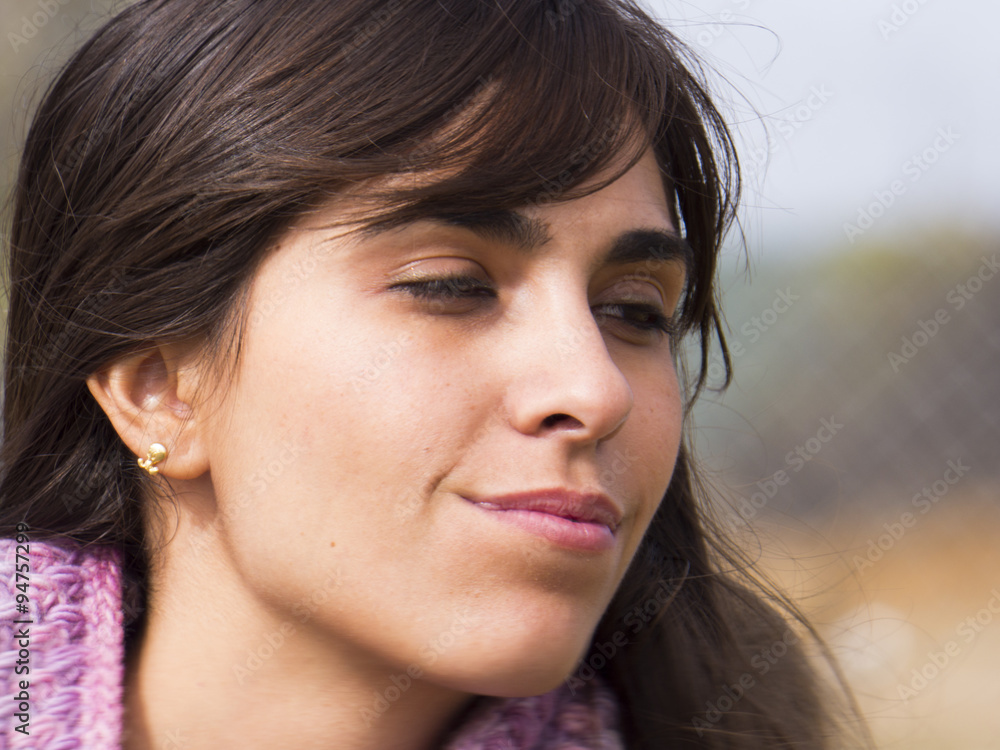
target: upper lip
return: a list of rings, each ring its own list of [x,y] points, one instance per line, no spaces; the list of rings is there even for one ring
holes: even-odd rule
[[[620,524],[623,514],[616,504],[603,492],[571,490],[562,488],[551,488],[492,496],[472,497],[465,498],[476,504],[491,506],[496,510],[528,510],[548,513],[577,521],[601,523],[608,526],[613,533]]]

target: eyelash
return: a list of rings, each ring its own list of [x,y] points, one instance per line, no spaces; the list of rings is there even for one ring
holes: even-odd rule
[[[467,276],[452,276],[415,281],[402,282],[393,286],[407,290],[413,297],[429,299],[465,299],[479,297],[496,298],[496,291],[478,279]],[[668,317],[654,305],[643,303],[608,303],[599,307],[623,313],[629,311],[645,316],[645,321],[627,319],[624,314],[613,317],[642,332],[656,331],[669,335],[676,334],[676,317]]]

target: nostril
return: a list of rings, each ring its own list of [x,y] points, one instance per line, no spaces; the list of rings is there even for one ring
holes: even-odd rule
[[[555,425],[563,420],[572,420],[574,418],[566,414],[560,413],[547,416],[543,422],[543,426],[547,428]]]

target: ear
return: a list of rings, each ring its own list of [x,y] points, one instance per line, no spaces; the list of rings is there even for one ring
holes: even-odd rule
[[[208,472],[209,466],[202,416],[193,402],[200,375],[192,349],[169,345],[161,345],[115,360],[87,378],[88,388],[106,414],[122,440],[138,458],[144,458],[151,444],[160,443],[167,448],[167,457],[156,465],[162,475],[175,479],[194,479]]]

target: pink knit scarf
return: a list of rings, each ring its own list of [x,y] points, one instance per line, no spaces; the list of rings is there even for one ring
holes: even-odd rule
[[[66,547],[39,541],[29,542],[27,568],[20,569],[29,581],[24,611],[18,609],[17,566],[26,564],[13,539],[0,538],[0,750],[27,748],[34,750],[110,750],[119,746],[122,727],[123,667],[124,650],[120,555],[114,547]],[[442,750],[623,750],[618,727],[618,707],[613,692],[595,676],[592,690],[573,695],[565,684],[543,695],[524,698],[484,698],[447,740]]]

